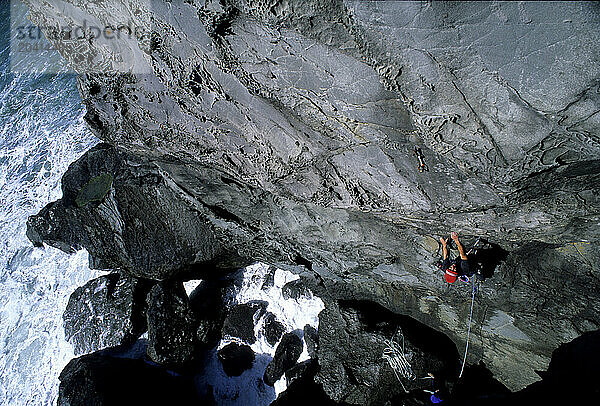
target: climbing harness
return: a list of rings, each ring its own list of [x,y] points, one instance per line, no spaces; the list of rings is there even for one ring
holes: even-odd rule
[[[417,167],[419,171],[420,172],[429,171],[429,169],[425,162],[425,160],[423,152],[420,147],[416,146],[415,146],[414,150],[414,154],[417,158],[418,162],[418,166]]]
[[[453,262],[448,269],[443,269],[442,265],[443,261],[439,260],[436,266],[445,273],[445,278],[447,282],[452,283],[457,279],[467,284],[471,282],[471,279],[475,276],[481,277],[481,272],[476,266],[476,269],[471,276],[465,275],[460,275],[457,269],[456,262]],[[471,248],[465,255],[470,255],[474,252],[476,255],[478,248],[478,246],[482,238],[479,236]],[[438,255],[439,253],[439,247],[438,249]]]
[[[387,361],[406,394],[408,392],[402,382],[400,376],[408,380],[415,380],[416,376],[410,364],[406,358],[405,351],[404,336],[400,327],[391,339],[387,340],[387,346],[383,351],[382,358]],[[402,339],[402,344],[400,345],[396,340],[396,336],[400,335]]]
[[[470,315],[469,316],[467,336],[465,351],[463,360],[460,373],[459,375],[459,379],[461,378],[463,373],[468,351],[470,335],[472,320],[473,310],[474,304],[474,300],[477,288],[476,283],[476,278],[472,278],[473,283],[471,299]]]

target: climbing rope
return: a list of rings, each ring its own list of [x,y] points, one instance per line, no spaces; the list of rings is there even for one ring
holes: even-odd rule
[[[472,317],[473,313],[474,301],[476,290],[476,278],[472,278],[473,282],[473,287],[472,292],[470,312],[469,318],[466,345],[465,352],[462,364],[461,370],[459,376],[459,380],[462,376],[463,372],[466,361],[468,351],[470,334],[471,329]]]
[[[387,341],[387,346],[383,351],[382,357],[387,361],[406,394],[408,392],[402,382],[400,376],[409,380],[415,380],[416,376],[413,371],[411,366],[407,359],[405,354],[404,337],[401,329],[399,329],[391,339]],[[402,338],[402,345],[398,344],[395,339],[398,334],[400,334]]]

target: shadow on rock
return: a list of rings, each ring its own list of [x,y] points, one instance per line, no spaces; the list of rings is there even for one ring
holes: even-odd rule
[[[518,392],[512,393],[503,390],[497,385],[490,384],[491,380],[480,370],[472,370],[473,374],[464,374],[464,384],[455,386],[449,405],[487,406],[514,405],[562,404],[564,405],[597,404],[600,397],[600,373],[598,369],[600,362],[600,329],[593,332],[588,332],[568,343],[560,346],[554,351],[547,372],[538,372],[542,380],[533,384]],[[489,382],[482,389],[478,389],[482,380]]]
[[[508,255],[508,251],[502,249],[499,245],[491,243],[485,240],[481,239],[480,248],[477,247],[473,249],[473,253],[469,255],[469,259],[476,264],[476,270],[483,279],[488,279],[493,277],[496,268],[500,263],[506,259]]]
[[[155,405],[160,404],[192,405],[196,404],[211,405],[215,403],[209,398],[201,398],[197,393],[192,377],[177,375],[159,366],[150,364],[141,359],[121,358],[117,356],[119,349],[111,349],[111,351],[100,351],[71,360],[63,370],[60,375],[59,397],[57,402],[59,406],[139,404]]]

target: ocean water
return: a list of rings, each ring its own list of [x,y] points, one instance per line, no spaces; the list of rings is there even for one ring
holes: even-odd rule
[[[231,337],[224,337],[219,344],[209,355],[203,371],[195,380],[200,388],[210,385],[213,389],[213,393],[218,404],[224,406],[267,406],[282,392],[288,387],[284,376],[272,387],[265,385],[262,379],[267,366],[274,356],[276,347],[269,344],[263,333],[264,318],[260,317],[255,322],[254,330],[257,340],[250,347],[256,355],[252,368],[244,372],[238,377],[227,377],[217,357],[217,350],[232,342],[243,342]],[[295,332],[303,337],[303,327],[308,324],[315,328],[318,328],[318,315],[324,307],[322,300],[311,293],[301,296],[297,299],[285,298],[282,293],[282,288],[286,283],[299,279],[299,276],[284,270],[276,269],[273,286],[263,289],[263,284],[270,268],[267,264],[257,263],[240,270],[234,277],[236,279],[226,294],[226,302],[228,306],[246,303],[256,299],[268,302],[266,311],[274,314],[277,320],[284,325],[286,332]],[[309,358],[305,340],[304,349],[297,362],[301,362]]]
[[[75,77],[67,74],[24,73],[12,75],[9,64],[9,13],[8,2],[0,1],[0,405],[54,405],[58,390],[58,374],[73,355],[73,348],[65,341],[62,320],[62,313],[73,290],[98,274],[87,267],[88,256],[85,250],[69,256],[53,248],[33,248],[25,235],[27,217],[38,212],[43,206],[61,196],[60,179],[69,165],[91,146],[98,142],[85,127],[83,120],[84,111],[76,87]]]

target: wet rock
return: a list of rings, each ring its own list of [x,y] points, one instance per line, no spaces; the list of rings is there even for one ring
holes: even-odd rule
[[[161,282],[154,285],[147,296],[147,304],[148,344],[147,353],[150,359],[160,364],[177,366],[189,363],[196,357],[198,344],[196,336],[197,332],[197,321],[191,309],[187,295],[181,282]]]
[[[313,327],[308,324],[304,328],[304,340],[306,344],[309,356],[313,359],[317,357],[318,349],[319,338],[317,330]]]
[[[299,279],[286,283],[282,288],[282,294],[285,299],[298,299],[302,296],[306,296],[310,294],[310,291],[300,279]]]
[[[113,273],[92,280],[76,290],[71,296],[63,316],[66,339],[74,346],[75,355],[91,352],[116,345],[133,343],[146,329],[145,298],[150,286],[148,282],[117,273]]]
[[[274,280],[276,269],[275,267],[269,267],[268,271],[265,275],[263,283],[261,289],[266,290],[274,286]]]
[[[224,282],[220,281],[215,281],[205,280],[189,295],[190,305],[198,324],[197,333],[197,337],[200,345],[206,348],[211,348],[216,346],[221,338],[221,333],[226,314],[226,310],[223,302]]]
[[[264,382],[268,385],[273,386],[277,380],[281,378],[286,371],[295,365],[303,350],[303,342],[295,333],[292,332],[285,334],[277,346],[273,360],[268,364],[263,377]]]
[[[239,338],[249,344],[253,344],[256,340],[256,336],[254,330],[255,322],[260,318],[267,308],[268,303],[263,301],[253,301],[233,306],[229,311],[225,319],[222,332],[223,336],[227,335],[233,337]]]
[[[179,405],[212,404],[206,399],[201,399],[196,393],[193,379],[174,375],[166,370],[149,364],[140,359],[133,359],[114,357],[98,352],[71,360],[59,375],[60,383],[57,405],[63,406],[113,405],[126,404],[144,404],[151,405],[175,403]]]
[[[219,350],[217,354],[218,358],[222,365],[225,372],[228,376],[239,376],[246,370],[251,369],[255,358],[255,354],[249,346],[235,343],[230,343]]]
[[[286,382],[289,387],[294,381],[301,379],[313,378],[319,369],[318,362],[314,359],[310,359],[296,364],[285,372]]]
[[[275,315],[271,312],[267,312],[264,317],[263,326],[263,333],[268,343],[273,346],[276,344],[285,332],[285,327],[282,323],[277,320]]]

